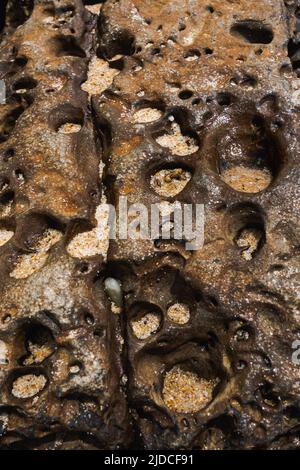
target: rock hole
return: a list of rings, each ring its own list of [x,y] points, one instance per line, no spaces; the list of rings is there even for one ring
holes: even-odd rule
[[[193,61],[198,59],[201,55],[200,51],[197,49],[190,49],[184,53],[184,58],[188,61]]]
[[[228,106],[232,103],[232,99],[233,99],[231,94],[227,92],[219,92],[216,97],[217,103],[221,106]]]
[[[130,319],[130,325],[133,335],[140,340],[145,340],[157,333],[161,326],[162,320],[162,313],[159,307],[156,306],[156,305],[145,302],[139,302],[132,306],[129,313]]]
[[[164,402],[169,409],[177,413],[195,413],[203,409],[212,401],[214,389],[218,383],[218,379],[208,379],[200,376],[196,373],[186,369],[181,365],[176,365],[165,374],[162,394]]]
[[[36,322],[30,324],[25,326],[24,338],[24,342],[27,354],[20,359],[20,364],[26,366],[37,365],[42,363],[48,358],[52,355],[55,349],[55,344],[53,336],[51,331],[48,327]]]
[[[27,399],[32,398],[39,394],[39,393],[43,391],[47,384],[47,379],[45,375],[41,372],[37,370],[33,372],[23,373],[18,372],[17,377],[13,380],[12,385],[11,392],[14,397],[20,399]]]
[[[0,121],[0,143],[5,142],[9,137],[13,131],[15,127],[17,121],[24,111],[24,107],[20,105],[20,107],[14,109],[14,110],[10,111],[6,114],[4,116]]]
[[[190,310],[188,306],[188,305],[180,303],[175,303],[170,306],[167,311],[167,316],[172,322],[177,324],[180,325],[184,325],[188,323],[190,319]]]
[[[3,160],[6,162],[13,158],[15,155],[15,149],[11,148],[10,148],[6,150],[5,150],[3,154]]]
[[[230,32],[232,35],[237,36],[242,38],[246,41],[253,44],[268,44],[272,42],[274,36],[271,27],[266,25],[262,22],[257,20],[248,19],[246,20],[242,20],[237,22],[231,27]]]
[[[34,79],[31,77],[23,77],[16,82],[14,83],[13,88],[16,93],[25,93],[29,90],[33,89],[37,86],[38,82]]]
[[[30,17],[32,13],[34,6],[34,0],[13,0],[7,1],[2,0],[2,14],[0,26],[0,31],[6,26],[8,32],[12,32],[19,26],[25,23]]]
[[[100,45],[98,50],[97,55],[105,59],[110,59],[116,56],[129,56],[133,55],[136,51],[136,47],[135,36],[127,30],[116,30],[113,35],[108,34],[104,34],[101,30],[102,25],[100,24],[101,37],[100,41]]]
[[[159,195],[163,197],[173,197],[179,194],[186,186],[192,178],[191,172],[184,168],[180,167],[172,166],[168,166],[157,171],[151,176],[150,181],[150,187]]]
[[[52,41],[55,51],[57,57],[70,56],[83,58],[87,57],[84,51],[78,43],[76,38],[71,35],[61,35],[56,37],[52,40]]]
[[[162,116],[163,114],[161,110],[157,108],[156,108],[154,104],[150,106],[150,102],[148,106],[147,107],[146,102],[141,108],[136,111],[135,112],[133,116],[133,122],[142,124],[151,122],[159,120]]]
[[[163,130],[154,132],[154,138],[159,145],[168,149],[173,155],[186,156],[197,152],[199,148],[199,141],[196,133],[191,130],[187,124],[185,117],[185,113],[183,113],[179,110],[168,116],[162,125],[166,128]]]
[[[193,92],[190,90],[183,90],[179,92],[178,96],[181,100],[185,100],[189,99],[193,96]]]
[[[288,55],[291,61],[293,69],[296,70],[300,69],[300,46],[299,42],[295,39],[290,39],[288,43]]]
[[[257,115],[248,120],[241,118],[239,126],[239,130],[235,129],[234,131],[229,129],[227,134],[223,136],[219,142],[219,170],[221,178],[225,183],[236,191],[248,193],[257,193],[267,189],[279,172],[283,161],[283,151],[279,139],[271,134],[271,129],[267,128],[264,118]]]
[[[15,198],[15,194],[14,191],[9,190],[0,196],[0,211],[1,217],[6,217],[10,215],[13,203]]]
[[[21,241],[25,246],[29,247],[33,253],[27,254],[20,254],[18,257],[13,270],[10,274],[10,276],[16,279],[23,279],[30,276],[43,267],[46,263],[49,255],[49,251],[55,244],[59,242],[62,237],[62,232],[56,228],[48,227],[42,231],[39,230],[35,232],[31,226],[29,229],[29,235],[26,231],[26,222],[16,234],[16,239]],[[25,233],[26,240],[23,240],[22,233]],[[34,220],[31,216],[27,221]]]
[[[62,134],[77,133],[80,131],[84,123],[84,113],[82,109],[74,106],[68,103],[66,103],[59,106],[51,111],[49,117],[49,124],[52,129],[57,132]]]
[[[227,216],[227,230],[229,237],[239,250],[241,257],[247,261],[252,260],[263,246],[266,240],[264,215],[260,209],[254,205],[248,204],[241,204],[229,209]]]
[[[27,57],[23,56],[17,56],[15,59],[14,63],[19,67],[25,67],[28,61]]]

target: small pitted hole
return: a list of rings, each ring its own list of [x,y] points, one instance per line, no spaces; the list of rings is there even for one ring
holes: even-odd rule
[[[236,239],[236,243],[239,248],[242,248],[242,257],[248,261],[252,259],[258,248],[260,244],[262,236],[261,230],[257,228],[246,227],[241,230]]]
[[[7,315],[3,317],[2,322],[3,324],[7,324],[11,322],[12,318],[11,315]]]
[[[89,265],[86,263],[82,263],[79,267],[79,271],[81,274],[85,274],[89,272]]]
[[[205,54],[208,55],[212,55],[214,51],[213,50],[213,49],[206,47],[204,50]]]
[[[26,63],[27,65],[28,59],[24,56],[18,56],[17,58],[16,56],[14,63],[19,67],[25,67]]]
[[[250,261],[258,252],[264,244],[266,239],[264,218],[262,212],[256,206],[249,204],[233,206],[229,211],[227,225],[228,223],[228,235],[239,250],[241,255],[246,261]]]
[[[178,30],[180,31],[184,31],[186,29],[186,25],[182,23],[182,24],[179,25]]]
[[[241,360],[239,360],[236,364],[236,369],[239,371],[244,370],[246,368],[247,364],[245,361]]]
[[[9,32],[13,32],[17,28],[26,22],[30,17],[32,13],[34,6],[34,0],[22,0],[21,2],[18,0],[12,0],[8,2],[4,2],[4,24],[1,25],[3,28],[5,25]]]
[[[245,329],[242,328],[238,330],[237,331],[234,336],[235,341],[246,341],[248,340],[250,336],[249,332]]]
[[[280,397],[277,396],[273,391],[273,385],[269,382],[266,381],[263,385],[262,384],[256,392],[257,399],[261,399],[261,400],[264,404],[271,408],[277,408],[280,403]]]
[[[154,55],[160,54],[161,50],[161,49],[157,47],[158,48],[154,48],[151,50],[151,54]]]
[[[156,108],[152,107],[144,107],[135,112],[133,116],[133,122],[138,123],[142,123],[140,124],[152,122],[158,120],[162,117],[162,111]]]
[[[145,22],[147,25],[151,25],[152,21],[152,19],[148,18],[147,19],[146,17]]]
[[[70,56],[85,58],[86,56],[85,52],[80,46],[77,41],[75,37],[71,35],[60,35],[62,36],[58,36],[52,40],[57,57]]]
[[[134,334],[137,338],[143,340],[148,338],[155,333],[156,333],[159,328],[160,324],[160,320],[159,316],[155,313],[146,313],[144,316],[137,320],[132,320],[131,323],[131,327]]]
[[[14,201],[15,193],[12,191],[5,191],[0,197],[0,209],[2,212],[2,216],[6,216],[9,215],[11,208],[12,205]]]
[[[159,195],[165,197],[173,197],[180,193],[186,186],[191,179],[192,176],[190,172],[179,167],[180,168],[171,168],[163,169],[157,172],[151,177],[150,184],[151,188]]]
[[[9,363],[8,356],[8,348],[6,344],[3,340],[0,340],[0,366],[2,365],[6,365]]]
[[[184,325],[189,322],[190,316],[190,311],[188,306],[184,304],[179,303],[175,303],[168,308],[167,313],[168,318],[173,322],[179,325]]]
[[[115,31],[111,37],[103,37],[103,41],[100,45],[98,52],[99,56],[106,59],[110,59],[118,55],[125,56],[129,56],[133,55],[136,51],[136,45],[135,36],[129,31],[124,29],[120,29]]]
[[[25,177],[23,171],[20,169],[16,169],[14,172],[16,178],[19,183],[21,184],[25,182]]]
[[[212,111],[206,111],[205,113],[204,111],[203,117],[202,115],[204,121],[206,121],[212,118],[213,116],[213,115]]]
[[[10,274],[10,277],[17,279],[23,279],[28,277],[43,268],[47,261],[49,256],[49,251],[55,244],[59,242],[62,237],[62,232],[54,228],[48,228],[34,238],[34,242],[30,243],[33,251],[32,253],[20,254],[17,259],[14,268]]]
[[[224,131],[224,136],[220,138],[218,154],[219,154],[218,167],[221,178],[225,183],[236,191],[250,193],[257,193],[267,189],[280,170],[283,158],[283,153],[282,144],[272,132],[272,128],[267,126],[265,119],[260,115],[240,119],[240,128],[235,136],[229,128],[227,134]]]
[[[53,110],[51,112],[49,116],[49,123],[51,128],[57,132],[63,134],[78,133],[81,129],[83,125],[84,121],[84,114],[81,108],[74,107],[73,105],[67,103],[59,106]]]
[[[201,55],[200,51],[197,49],[190,49],[184,53],[184,58],[188,61],[193,61],[198,59]]]
[[[169,149],[169,150],[173,155],[184,156],[192,154],[196,152],[199,148],[198,141],[196,136],[193,132],[183,131],[181,127],[175,120],[174,116],[170,115],[168,118],[168,131],[163,133],[159,133],[155,140],[161,146]]]
[[[47,379],[46,379],[45,375],[36,373],[38,374],[28,373],[30,374],[21,375],[15,379],[12,385],[12,395],[17,398],[22,399],[32,398],[42,391],[45,387],[47,383]]]
[[[79,373],[82,368],[82,364],[80,362],[76,361],[76,362],[70,365],[70,370],[69,368],[70,374],[75,375]]]
[[[291,61],[293,69],[296,70],[300,68],[300,53],[299,55],[300,47],[299,42],[295,39],[290,39],[288,43],[288,55]]]
[[[138,303],[131,308],[130,315],[130,325],[134,336],[140,340],[145,340],[149,338],[156,333],[157,333],[160,328],[162,320],[162,314],[160,309],[155,305],[144,302]]]
[[[209,5],[206,7],[206,10],[210,12],[210,13],[214,13],[215,10],[213,6]]]
[[[229,93],[225,92],[222,92],[218,93],[216,98],[219,105],[222,106],[229,106],[232,102],[232,95]]]
[[[202,100],[200,98],[196,98],[192,100],[192,105],[197,106],[203,104]]]
[[[9,180],[10,179],[2,177],[4,178],[0,178],[0,192],[1,192],[8,189],[9,185]]]
[[[105,337],[106,332],[105,328],[97,328],[93,333],[93,334],[96,338],[100,338],[100,339]]]
[[[246,89],[252,89],[256,87],[258,83],[258,81],[256,77],[252,75],[248,74],[246,74],[242,75],[233,77],[230,79],[230,83],[231,85],[244,87]]]
[[[51,330],[47,327],[39,323],[33,323],[25,326],[25,345],[27,352],[26,356],[21,358],[20,361],[21,365],[30,366],[40,364],[46,360],[47,358],[51,356],[55,349],[54,341]]]
[[[28,91],[29,90],[33,89],[37,86],[38,82],[34,79],[30,77],[24,77],[14,83],[13,88],[14,89],[16,93],[23,93]]]
[[[178,95],[179,98],[183,100],[185,100],[189,99],[193,96],[193,92],[190,90],[182,90]]]
[[[253,44],[268,44],[272,42],[274,36],[271,27],[266,25],[262,22],[257,20],[248,19],[244,20],[238,21],[231,27],[230,31],[232,35],[237,36],[242,38],[246,41]]]
[[[178,365],[169,370],[165,375],[162,394],[163,394],[163,400],[168,408],[177,413],[195,413],[207,406],[212,400],[214,390],[218,383],[218,379],[208,379],[201,377],[197,374],[188,370],[184,370],[181,366]]]
[[[77,133],[81,130],[81,126],[80,124],[70,123],[65,123],[58,128],[57,132],[61,134],[70,134]]]
[[[12,158],[13,158],[15,154],[15,150],[12,148],[10,148],[6,150],[3,155],[3,160],[6,162]]]
[[[260,48],[256,50],[255,49],[255,54],[259,56],[263,54],[263,50],[264,49]]]
[[[0,121],[0,143],[4,142],[7,140],[14,129],[17,121],[20,116],[21,116],[25,109],[23,106],[18,106],[18,107],[10,111],[6,114],[4,116]]]
[[[84,319],[87,324],[89,325],[93,325],[95,322],[94,317],[93,315],[89,313],[85,313],[84,315]]]

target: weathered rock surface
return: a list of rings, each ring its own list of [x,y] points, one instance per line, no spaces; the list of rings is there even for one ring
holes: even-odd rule
[[[300,342],[299,277],[299,207],[300,53],[299,2],[291,0],[223,0],[126,0],[101,2],[74,0],[5,0],[1,5],[0,79],[6,83],[6,101],[0,108],[0,449],[111,449],[115,448],[174,449],[277,449],[300,448],[300,365],[293,358],[295,340]],[[118,207],[119,196],[126,196],[129,203],[150,204],[163,203],[170,208],[174,202],[205,204],[205,247],[195,251],[186,250],[181,240],[108,240],[106,201]]]

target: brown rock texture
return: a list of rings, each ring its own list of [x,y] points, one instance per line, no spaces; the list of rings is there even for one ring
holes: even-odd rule
[[[6,99],[0,111],[0,449],[300,449],[300,362],[294,346],[300,344],[299,259],[300,3],[296,0],[108,0],[103,2],[74,0],[3,0],[0,9],[0,85],[6,87]],[[107,201],[118,209],[121,195],[131,204],[162,204],[171,212],[175,202],[205,205],[204,247],[188,252],[182,240],[108,239]]]

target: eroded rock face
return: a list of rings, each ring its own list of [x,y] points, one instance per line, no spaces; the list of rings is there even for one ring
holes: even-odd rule
[[[0,79],[6,82],[6,100],[0,110],[0,449],[102,449],[129,448],[200,449],[299,448],[299,400],[300,366],[293,358],[293,342],[300,340],[299,285],[299,143],[300,77],[298,18],[300,9],[296,1],[231,1],[127,0],[99,2],[30,0],[21,3],[11,0],[1,3]],[[118,206],[119,196],[127,196],[129,202],[149,206],[159,203],[169,214],[178,202],[205,205],[205,247],[188,252],[180,240],[108,240],[107,202]]]

